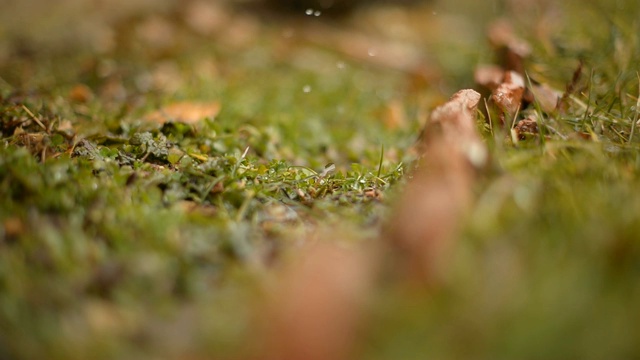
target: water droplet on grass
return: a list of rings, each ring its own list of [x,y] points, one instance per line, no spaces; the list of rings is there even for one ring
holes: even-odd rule
[[[306,15],[310,16],[314,14],[314,10],[310,8],[308,8],[305,12]]]

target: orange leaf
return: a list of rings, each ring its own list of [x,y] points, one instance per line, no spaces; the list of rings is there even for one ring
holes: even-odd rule
[[[188,102],[180,102],[172,104],[166,106],[145,116],[144,119],[150,122],[155,122],[161,124],[168,122],[180,122],[188,124],[195,124],[207,118],[214,119],[220,111],[221,106],[219,102],[204,103]]]
[[[261,359],[296,360],[302,359],[311,360],[350,360],[354,344],[357,339],[357,327],[360,313],[371,280],[372,270],[370,253],[362,249],[348,249],[331,242],[321,242],[305,248],[294,263],[286,270],[279,286],[277,287],[267,312],[266,334],[267,338],[267,351]]]
[[[504,81],[492,92],[491,99],[508,119],[511,120],[521,107],[525,89],[524,77],[513,71],[509,71],[505,73]]]
[[[387,238],[402,252],[410,275],[429,282],[440,281],[445,273],[455,242],[456,235],[463,217],[471,202],[472,195],[471,190],[477,167],[483,166],[486,161],[487,151],[476,130],[476,115],[480,94],[472,90],[462,90],[454,95],[448,102],[433,111],[422,137],[422,159],[395,207],[395,211],[387,230]]]

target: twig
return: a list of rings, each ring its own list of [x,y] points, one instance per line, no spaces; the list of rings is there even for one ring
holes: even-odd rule
[[[29,110],[23,103],[21,106],[27,113],[31,118],[34,121],[44,130],[48,132],[46,126]]]

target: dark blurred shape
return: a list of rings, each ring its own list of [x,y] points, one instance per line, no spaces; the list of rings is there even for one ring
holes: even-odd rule
[[[319,11],[324,14],[337,15],[346,15],[358,8],[374,4],[380,4],[384,3],[389,4],[402,5],[413,4],[427,1],[429,0],[264,0],[268,5],[280,10],[291,11]]]

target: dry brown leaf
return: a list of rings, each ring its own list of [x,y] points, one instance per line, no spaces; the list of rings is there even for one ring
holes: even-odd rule
[[[433,111],[422,137],[422,150],[423,156],[413,177],[408,183],[403,194],[396,205],[395,211],[387,230],[387,238],[403,252],[409,272],[428,282],[438,282],[445,274],[450,258],[458,228],[471,201],[471,189],[477,166],[483,166],[486,161],[487,151],[476,130],[476,113],[480,94],[472,90],[462,90],[454,95],[448,102]]]
[[[487,34],[491,45],[495,47],[499,58],[500,65],[506,70],[516,71],[520,74],[524,74],[524,61],[532,52],[531,47],[527,42],[516,35],[511,23],[507,20],[501,19],[490,25]]]
[[[56,130],[64,135],[68,138],[70,138],[74,136],[75,130],[70,120],[62,120],[58,125]]]
[[[207,118],[214,119],[220,111],[221,106],[219,102],[202,103],[190,102],[180,102],[172,104],[166,106],[145,116],[144,119],[147,121],[162,124],[169,122],[180,122],[188,124],[195,124]]]
[[[505,117],[509,120],[513,118],[520,109],[525,89],[525,83],[523,77],[513,71],[509,71],[505,73],[504,81],[492,92],[491,99],[501,112],[500,115]],[[505,118],[501,118],[504,124]]]
[[[361,308],[370,282],[371,270],[371,259],[368,253],[362,249],[346,249],[334,243],[322,242],[306,247],[299,255],[295,263],[287,269],[267,311],[266,325],[267,351],[261,358],[272,360],[346,360],[351,358]]]
[[[476,68],[474,73],[474,77],[475,83],[483,87],[492,91],[496,89],[504,80],[505,75],[505,71],[501,67],[493,65],[481,65]]]
[[[515,126],[514,129],[515,134],[519,140],[525,140],[528,135],[533,135],[538,134],[538,125],[536,120],[531,118],[527,118],[519,121]]]
[[[558,106],[559,101],[562,96],[562,92],[559,91],[552,88],[546,84],[540,85],[533,85],[529,91],[532,95],[530,101],[530,102],[537,101],[542,111],[546,113],[550,113],[556,110]]]
[[[70,100],[76,102],[83,103],[87,102],[93,98],[93,94],[90,88],[83,84],[77,84],[70,90],[69,95]]]

